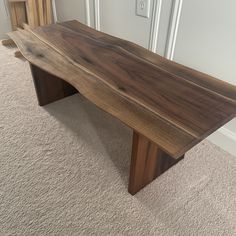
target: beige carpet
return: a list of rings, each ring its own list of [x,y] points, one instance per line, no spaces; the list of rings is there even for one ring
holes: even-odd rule
[[[29,68],[27,63],[12,56],[12,51],[0,46],[0,235],[33,235],[134,235],[181,236],[200,235],[215,236],[219,235],[230,236],[236,235],[236,158],[221,150],[207,141],[203,142],[188,153],[185,159],[136,195],[132,197],[127,191],[131,142],[131,130],[78,95],[73,96],[44,107],[38,107]]]

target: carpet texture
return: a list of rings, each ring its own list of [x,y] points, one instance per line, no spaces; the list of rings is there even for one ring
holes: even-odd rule
[[[14,58],[12,49],[0,48],[0,235],[34,235],[135,235],[182,236],[199,235],[216,236],[220,235],[229,236],[236,235],[236,158],[208,142],[204,141],[187,153],[186,158],[133,197],[127,191],[132,135],[131,130],[115,119],[97,108],[81,96],[75,95],[43,107],[38,107],[29,67],[25,61]]]

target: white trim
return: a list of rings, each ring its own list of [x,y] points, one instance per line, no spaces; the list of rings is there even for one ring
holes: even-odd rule
[[[165,53],[165,57],[170,60],[173,60],[175,48],[176,41],[178,30],[180,19],[183,2],[183,0],[174,0],[174,3],[172,7],[172,15],[170,24],[168,37],[166,49]]]
[[[160,20],[162,5],[162,0],[157,0],[152,4],[154,4],[153,9],[151,25],[150,35],[149,40],[149,50],[150,50],[155,53],[156,53],[158,37],[159,33],[160,24]]]
[[[219,129],[218,132],[219,132],[223,135],[232,140],[235,142],[236,142],[236,133],[235,133],[232,131],[226,128],[223,127]]]
[[[9,17],[8,5],[6,1],[7,0],[3,0],[0,4],[1,4],[0,9],[1,13],[2,11],[3,17],[4,19],[8,19]]]
[[[52,0],[52,8],[54,20],[54,23],[58,22],[57,12],[56,7],[55,0]]]
[[[96,30],[100,30],[100,0],[94,0],[94,4],[95,16],[95,28]]]
[[[90,0],[85,0],[86,2],[85,1],[86,13],[86,23],[90,28],[91,24],[90,9]]]
[[[223,127],[221,128],[212,134],[207,138],[210,142],[214,143],[215,145],[221,147],[219,148],[223,149],[233,155],[236,156],[236,133],[228,129],[228,128]]]

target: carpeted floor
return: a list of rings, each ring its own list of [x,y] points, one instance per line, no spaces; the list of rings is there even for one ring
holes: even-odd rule
[[[189,152],[184,160],[133,197],[127,191],[131,142],[131,130],[78,95],[73,96],[44,107],[38,107],[30,72],[27,63],[13,57],[12,51],[0,46],[0,235],[33,235],[128,235],[187,236],[198,235],[215,236],[219,235],[230,236],[236,235],[236,158],[223,151],[209,142],[205,141]]]

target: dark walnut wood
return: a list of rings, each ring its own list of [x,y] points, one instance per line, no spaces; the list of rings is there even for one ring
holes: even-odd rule
[[[33,65],[34,64],[30,64],[33,79],[37,96],[39,105],[43,106],[58,100],[74,94],[78,91],[72,86],[63,80],[42,70],[38,67]]]
[[[183,156],[177,159],[173,158],[163,151],[154,143],[147,138],[140,134],[134,131],[133,135],[132,154],[131,158],[130,173],[129,186],[128,191],[133,195],[135,194],[155,179],[185,157]]]
[[[104,42],[72,30],[64,26],[58,25],[51,25],[53,26],[38,28],[34,31],[41,40],[45,41],[52,47],[59,50],[64,55],[70,58],[72,62],[82,69],[85,68],[92,74],[98,77],[98,79],[121,95],[136,103],[185,131],[187,133],[195,137],[201,136],[210,130],[215,130],[215,127],[230,116],[235,109],[230,102],[217,94],[211,92],[176,75],[166,71],[147,61],[113,44]],[[212,107],[215,109],[208,109]]]
[[[155,158],[142,151],[137,151],[137,155],[132,156],[131,184],[133,193],[138,190],[164,171],[164,168],[158,172],[153,171],[155,166],[161,167],[166,160],[179,159],[190,149],[206,137],[233,118],[236,113],[236,87],[227,83],[168,60],[128,41],[122,40],[92,29],[76,21],[71,21],[33,29],[19,30],[9,34],[27,60],[34,65],[33,75],[39,100],[44,104],[64,97],[74,92],[73,88],[67,95],[64,86],[69,84],[79,91],[82,95],[102,109],[120,120],[138,133],[137,144],[133,143],[133,150],[141,150],[145,141],[140,141],[145,137],[151,145],[151,150],[157,148],[157,154]],[[140,170],[140,165],[134,164],[145,161],[147,156],[149,165]],[[145,175],[139,175],[139,171],[144,171]],[[171,161],[168,166],[169,167],[176,161]],[[138,179],[143,176],[142,180]]]
[[[82,95],[102,109],[116,117],[129,126],[138,132],[144,135],[157,144],[166,152],[175,158],[177,158],[182,155],[199,141],[189,134],[160,117],[123,96],[121,96],[117,91],[113,90],[101,81],[95,76],[90,74],[85,70],[83,70],[74,65],[72,61],[60,53],[54,50],[48,45],[37,38],[31,31],[19,30],[9,34],[14,40],[26,59],[30,61],[33,64],[47,72],[63,79],[77,89]]]

